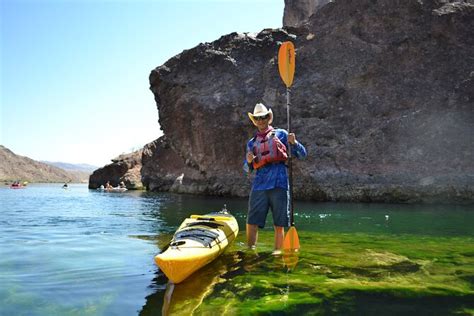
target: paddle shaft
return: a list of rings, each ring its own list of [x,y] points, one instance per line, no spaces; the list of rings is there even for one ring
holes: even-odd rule
[[[293,175],[291,145],[288,140],[288,170],[289,192],[289,202],[290,218],[290,222],[291,226],[294,226],[293,203]],[[291,124],[290,107],[291,103],[290,102],[290,89],[288,86],[286,90],[287,108],[287,117],[288,133],[290,133],[291,129]]]
[[[295,69],[295,52],[293,43],[289,41],[283,43],[280,47],[278,55],[278,66],[280,75],[287,88],[286,92],[287,102],[287,113],[288,133],[291,133],[291,120],[290,109],[291,105],[290,98],[290,88],[293,81]],[[287,150],[288,158],[288,195],[289,201],[288,205],[290,218],[290,224],[291,226],[285,236],[283,242],[283,250],[295,252],[300,249],[299,239],[294,222],[293,190],[293,178],[292,155],[291,145],[288,140],[288,152]]]

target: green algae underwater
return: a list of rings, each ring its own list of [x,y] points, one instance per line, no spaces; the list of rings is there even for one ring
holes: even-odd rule
[[[245,232],[240,232],[238,239],[222,256],[180,284],[166,284],[166,278],[158,272],[155,282],[167,285],[166,289],[149,296],[140,314],[151,315],[159,311],[164,315],[293,315],[474,315],[474,244],[472,236],[434,236],[403,234],[344,233],[299,231],[302,250],[296,255],[291,255],[290,262],[297,265],[293,268],[288,268],[288,258],[272,255],[273,231],[264,230],[259,233],[259,247],[257,251],[245,249]]]
[[[248,250],[245,244],[245,227],[247,199],[138,192],[107,194],[87,189],[87,185],[72,185],[64,191],[61,184],[31,184],[24,190],[1,189],[0,196],[3,207],[0,220],[0,315],[216,315],[474,315],[474,309],[474,208],[470,205],[429,205],[295,202],[295,220],[302,247],[298,256],[272,256],[273,238],[271,215],[260,234],[257,252]],[[167,244],[182,220],[192,214],[203,214],[221,209],[224,204],[237,219],[241,230],[237,239],[222,256],[178,285],[172,286],[153,261],[153,257]],[[288,271],[287,262],[297,264]]]

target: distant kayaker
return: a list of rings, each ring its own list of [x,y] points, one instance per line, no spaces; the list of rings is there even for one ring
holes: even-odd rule
[[[107,181],[105,187],[106,190],[110,190],[114,188],[113,187],[110,183],[110,181]]]
[[[294,133],[289,133],[285,130],[272,128],[273,114],[271,110],[261,103],[257,103],[252,114],[248,113],[249,118],[259,131],[247,142],[244,169],[247,173],[256,170],[250,194],[246,229],[248,246],[255,249],[258,238],[258,228],[264,228],[268,209],[272,210],[275,238],[274,248],[277,252],[282,249],[284,236],[284,228],[290,226],[289,207],[289,188],[287,170],[286,166],[288,143],[290,144],[292,157],[303,158],[307,155],[305,147],[297,141]]]

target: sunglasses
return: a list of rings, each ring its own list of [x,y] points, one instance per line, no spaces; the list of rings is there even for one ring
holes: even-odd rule
[[[269,118],[269,117],[268,113],[267,115],[259,117],[255,117],[253,118],[257,121],[260,121],[265,120]]]

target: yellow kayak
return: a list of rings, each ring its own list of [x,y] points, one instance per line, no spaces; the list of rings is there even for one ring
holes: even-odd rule
[[[236,237],[239,229],[236,219],[230,214],[226,212],[219,212],[202,215],[191,215],[191,217],[185,219],[175,233],[167,249],[163,252],[155,257],[156,263],[172,283],[176,284],[181,282],[193,273],[217,258]]]

